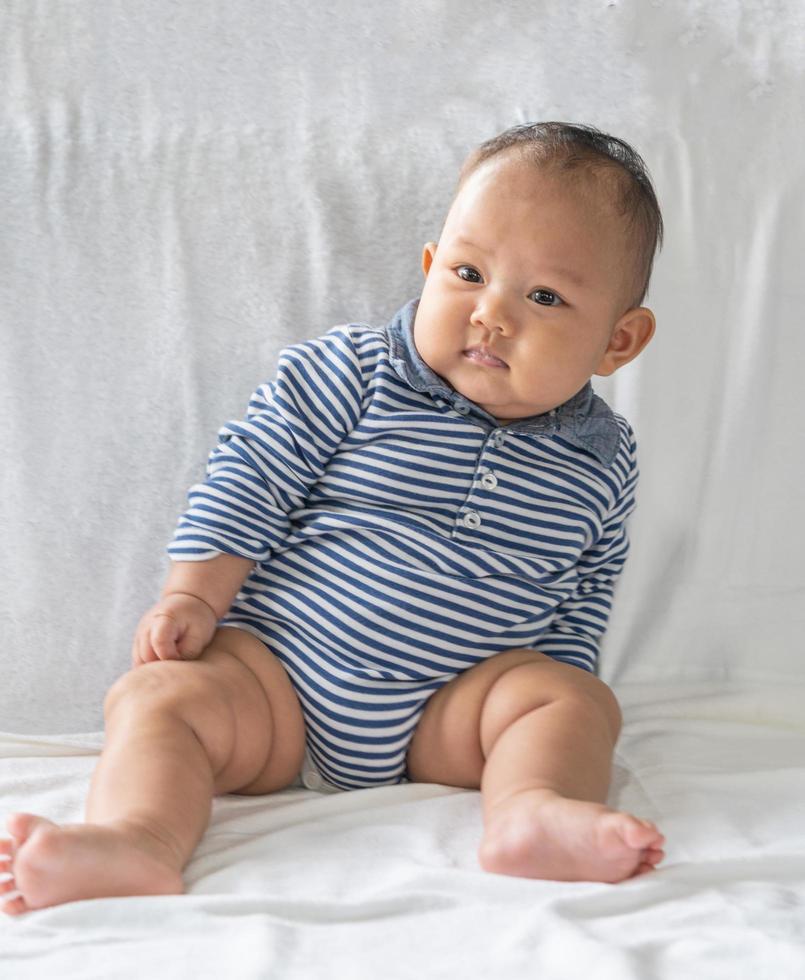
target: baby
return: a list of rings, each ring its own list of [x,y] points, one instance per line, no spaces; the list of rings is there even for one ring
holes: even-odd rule
[[[637,473],[633,430],[591,391],[591,376],[609,375],[638,356],[654,334],[654,316],[642,305],[663,227],[659,208],[642,160],[627,144],[589,127],[543,122],[515,127],[477,147],[465,164],[439,240],[423,247],[424,288],[384,328],[352,323],[282,351],[276,378],[253,393],[245,419],[226,425],[169,547],[172,565],[161,599],[140,621],[133,643],[132,668],[113,685],[105,701],[106,742],[86,801],[86,823],[60,826],[32,814],[11,814],[0,850],[13,877],[0,886],[9,915],[90,897],[182,893],[182,871],[207,827],[214,794],[268,794],[295,784],[303,764],[329,792],[417,781],[481,789],[484,827],[477,858],[485,871],[535,878],[616,882],[652,870],[663,857],[663,838],[654,824],[605,805],[621,715],[613,692],[595,675],[598,647],[628,548],[625,521],[633,508]]]

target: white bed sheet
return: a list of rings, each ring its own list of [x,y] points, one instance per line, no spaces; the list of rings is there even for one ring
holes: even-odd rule
[[[437,235],[459,165],[470,147],[517,121],[551,118],[587,121],[626,138],[647,158],[663,207],[667,238],[648,297],[660,326],[645,356],[596,388],[636,427],[642,474],[631,558],[619,589],[600,668],[621,699],[625,716],[611,800],[657,820],[668,837],[666,862],[650,876],[616,886],[533,882],[484,874],[475,861],[482,816],[477,792],[413,785],[331,796],[296,788],[263,800],[223,798],[187,872],[187,896],[84,901],[0,922],[0,977],[423,977],[784,978],[805,977],[805,870],[803,863],[805,540],[803,195],[805,171],[805,9],[799,0],[587,0],[511,0],[412,0],[408,3],[112,0],[5,0],[0,15],[0,542],[0,816],[20,808],[62,820],[78,820],[101,740],[103,694],[125,668],[136,620],[157,595],[166,569],[165,544],[222,422],[243,412],[250,391],[271,374],[279,348],[350,319],[382,323],[420,288],[420,246]]]
[[[795,980],[805,974],[805,767],[805,735],[799,715],[804,689],[779,688],[774,722],[753,690],[683,685],[658,700],[656,687],[636,685],[622,693],[629,718],[617,754],[611,800],[656,820],[669,838],[664,870],[617,885],[541,882],[483,873],[474,857],[482,828],[479,792],[421,783],[330,795],[296,787],[265,798],[228,797],[215,800],[211,825],[186,871],[186,896],[79,901],[0,923],[0,975],[18,980],[132,977],[342,978],[452,978],[646,980],[657,977],[695,980]],[[58,821],[78,821],[103,736],[93,733],[68,737],[0,735],[0,795],[9,806],[30,807]]]

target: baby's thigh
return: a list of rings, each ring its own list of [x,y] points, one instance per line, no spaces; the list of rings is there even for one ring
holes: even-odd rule
[[[232,704],[236,727],[235,744],[232,758],[223,774],[230,785],[219,791],[247,795],[259,795],[287,787],[294,782],[302,766],[305,748],[305,725],[299,700],[284,666],[262,641],[247,631],[231,627],[221,627],[202,657],[213,661],[217,658],[232,657],[244,669],[236,698]]]
[[[518,648],[494,655],[461,673],[438,690],[428,701],[409,748],[407,763],[409,778],[413,781],[432,782],[469,788],[480,788],[486,757],[500,733],[526,711],[557,699],[574,699],[599,708],[610,723],[615,738],[620,726],[620,713],[614,695],[604,683],[586,670],[559,662],[530,648]]]
[[[123,675],[110,690],[105,705],[107,730],[136,725],[138,712],[167,712],[190,726],[205,750],[214,775],[215,794],[235,793],[251,795],[267,793],[289,786],[298,775],[304,757],[305,729],[298,699],[283,665],[258,638],[243,630],[227,627],[218,629],[199,658],[189,661],[150,661]]]
[[[407,771],[410,781],[428,782],[479,789],[485,760],[481,740],[481,719],[485,699],[496,682],[509,670],[524,663],[545,663],[549,659],[534,650],[523,648],[503,652],[482,661],[453,678],[429,698],[410,745],[407,758]]]

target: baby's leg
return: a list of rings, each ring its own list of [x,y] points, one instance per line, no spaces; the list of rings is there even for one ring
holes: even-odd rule
[[[409,749],[408,768],[412,780],[480,787],[483,797],[484,833],[479,849],[480,864],[488,871],[519,876],[563,880],[619,881],[652,869],[662,858],[663,837],[652,823],[606,807],[612,757],[620,726],[620,711],[611,690],[593,675],[530,650],[513,650],[491,658],[456,677],[430,698]]]
[[[220,628],[201,657],[193,661],[153,661],[124,674],[110,690],[105,703],[106,741],[86,802],[86,823],[60,826],[30,814],[13,814],[6,823],[13,840],[0,843],[0,854],[10,857],[13,880],[0,884],[0,893],[20,892],[1,908],[9,915],[88,897],[182,893],[182,871],[208,825],[212,796],[232,792],[257,795],[289,786],[301,767],[304,751],[304,725],[299,702],[283,667],[258,639],[242,630]]]

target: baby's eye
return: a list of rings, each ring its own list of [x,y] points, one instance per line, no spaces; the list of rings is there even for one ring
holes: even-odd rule
[[[538,289],[531,294],[534,298],[535,302],[541,305],[550,306],[555,306],[562,305],[563,301],[559,296],[550,290],[542,289]]]
[[[456,271],[459,277],[469,282],[481,282],[482,278],[480,274],[477,270],[470,266],[464,265],[457,267]],[[474,276],[478,278],[469,278]]]

